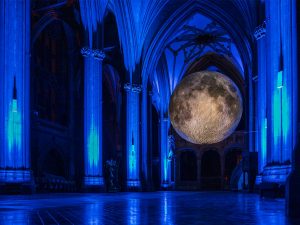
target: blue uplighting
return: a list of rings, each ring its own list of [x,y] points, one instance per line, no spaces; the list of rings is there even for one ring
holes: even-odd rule
[[[294,50],[296,45],[295,30],[295,13],[291,13],[294,7],[294,1],[281,1],[281,3],[274,1],[266,1],[266,12],[265,29],[257,42],[258,44],[258,75],[257,98],[257,115],[256,126],[257,130],[256,141],[256,145],[259,157],[259,172],[262,173],[267,164],[283,164],[287,165],[291,162],[292,154],[292,150],[295,145],[295,137],[297,124],[296,120],[298,96],[295,90],[297,89],[297,64],[296,66],[297,55]]]
[[[160,121],[160,139],[161,159],[161,186],[164,188],[166,188],[170,186],[171,179],[170,164],[169,166],[170,163],[168,158],[169,154],[168,133],[170,125],[170,122],[168,118],[162,118]]]
[[[99,136],[95,128],[95,124],[94,126],[93,121],[92,119],[92,123],[90,131],[88,138],[88,144],[87,142],[88,152],[88,165],[91,170],[93,167],[97,168],[99,163]]]
[[[135,145],[133,144],[132,143],[131,148],[128,158],[129,156],[129,174],[133,175],[131,176],[133,177],[137,177],[137,174],[136,173],[138,169],[137,166],[136,158],[137,156],[136,157]]]
[[[85,151],[84,149],[85,157],[85,178],[84,182],[86,186],[91,185],[103,185],[102,151],[102,62],[105,56],[105,54],[101,51],[88,48],[83,48],[81,52],[84,57],[85,75],[85,88],[84,103],[85,107],[84,116],[84,129]]]
[[[127,98],[126,129],[126,135],[127,169],[127,187],[140,187],[140,171],[139,166],[140,168],[139,162],[140,158],[139,157],[140,135],[139,120],[140,118],[139,95],[141,91],[141,87],[134,85],[130,84],[126,84],[124,87],[126,91]]]
[[[2,92],[0,102],[0,130],[1,128],[0,136],[0,166],[1,170],[0,175],[0,181],[5,182],[24,182],[30,180],[29,164],[30,154],[29,143],[30,139],[29,132],[29,76],[29,55],[28,51],[30,44],[30,1],[5,1],[5,5],[2,0],[0,14],[0,47],[1,51],[0,56],[1,75],[0,84],[0,89]]]

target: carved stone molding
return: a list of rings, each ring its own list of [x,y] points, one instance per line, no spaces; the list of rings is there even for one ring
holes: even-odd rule
[[[126,91],[137,92],[135,93],[140,93],[142,89],[142,86],[138,84],[135,84],[127,83],[125,85],[124,83],[124,88]]]
[[[103,61],[106,56],[105,52],[101,50],[97,49],[93,49],[86,47],[85,47],[81,49],[81,54],[85,57],[92,57],[98,60]]]
[[[255,39],[258,40],[262,38],[266,35],[266,30],[267,22],[271,19],[267,18],[263,23],[255,28],[254,35]]]

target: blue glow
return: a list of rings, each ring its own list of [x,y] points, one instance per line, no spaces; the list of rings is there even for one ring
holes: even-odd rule
[[[152,24],[156,21],[159,15],[160,9],[168,2],[163,0],[151,0],[135,1],[131,1],[116,0],[114,3],[114,12],[116,15],[116,20],[118,28],[120,41],[122,49],[124,56],[124,63],[126,68],[129,72],[130,76],[130,82],[132,82],[132,75],[135,70],[136,65],[140,62],[142,52],[147,35],[150,32],[154,32],[150,30]]]
[[[140,199],[137,199],[133,198],[128,200],[128,220],[127,224],[132,225],[134,225],[141,224],[140,219]]]
[[[283,77],[283,71],[279,71],[278,73],[277,82],[277,88],[279,89],[283,88],[283,79],[282,81]]]
[[[0,170],[0,179],[1,181],[5,180],[7,182],[11,183],[28,182],[31,180],[31,172],[28,170]]]
[[[13,156],[20,155],[21,151],[21,133],[22,129],[21,124],[21,117],[20,112],[18,112],[17,104],[17,100],[15,99],[13,99],[11,105],[8,118],[8,151],[13,154],[10,154],[9,157]],[[16,163],[17,163],[14,159],[13,161]],[[17,159],[19,158],[21,157],[17,157]]]
[[[171,183],[171,170],[169,158],[168,159],[169,154],[168,133],[169,131],[170,123],[168,115],[168,107],[171,94],[182,77],[183,73],[183,58],[169,55],[170,59],[167,60],[168,55],[166,53],[161,59],[158,65],[157,70],[152,79],[152,88],[153,94],[152,99],[153,103],[160,115],[160,150],[161,172],[161,187],[165,188],[170,187]],[[181,65],[178,67],[176,66]]]
[[[85,79],[85,90],[84,103],[85,107],[84,116],[84,136],[85,146],[84,150],[85,160],[85,179],[84,181],[86,186],[91,185],[103,185],[102,150],[102,62],[105,56],[105,54],[101,51],[88,48],[83,48],[81,52],[84,57]]]
[[[137,167],[136,156],[135,145],[133,144],[132,143],[131,148],[128,158],[129,156],[129,174],[133,175],[131,176],[133,177],[137,177],[137,174],[136,173],[138,169]]]
[[[297,124],[296,119],[298,98],[296,93],[297,87],[297,54],[295,50],[296,42],[296,34],[295,17],[290,15],[294,7],[295,1],[266,1],[266,29],[263,36],[258,40],[258,70],[257,121],[256,126],[257,128],[256,145],[259,152],[259,171],[262,172],[267,164],[271,162],[288,164],[291,160],[291,153],[295,143],[295,136]]]
[[[257,98],[256,117],[257,115],[256,124],[256,151],[258,151],[258,162],[259,172],[262,172],[267,163],[267,121],[267,81],[266,83],[267,78],[266,69],[267,71],[266,64],[266,54],[265,47],[266,43],[266,39],[267,38],[263,37],[258,40],[258,69],[257,92]]]
[[[297,91],[297,83],[298,77],[297,64],[297,44],[296,37],[297,35],[295,23],[296,19],[295,17],[296,13],[292,11],[294,11],[296,7],[295,5],[297,1],[292,0],[288,1],[281,1],[281,24],[282,42],[283,70],[281,75],[282,77],[282,120],[282,161],[284,162],[291,161],[292,155],[292,151],[295,145],[294,137],[297,133],[297,122],[296,118],[297,113],[298,95],[294,92]]]
[[[93,201],[92,203],[85,206],[84,209],[83,216],[82,216],[84,219],[84,223],[91,225],[99,225],[103,224],[104,208],[103,202],[100,201],[100,202]],[[68,222],[70,221],[71,223],[70,219]]]
[[[281,128],[282,124],[282,103],[281,88],[278,88],[278,84],[281,85],[280,82],[280,75],[278,75],[282,73],[279,72],[277,75],[276,88],[273,88],[273,102],[272,106],[273,122],[273,136],[274,152],[277,156],[278,157],[277,160],[280,161],[281,161],[281,154],[282,142],[281,144],[282,130]]]
[[[130,189],[130,187],[140,187],[140,167],[139,163],[140,157],[139,151],[140,141],[140,128],[139,124],[140,116],[140,107],[139,103],[141,88],[142,87],[130,84],[125,84],[124,88],[126,91],[127,98],[126,129],[126,139],[127,161],[127,185]]]
[[[85,177],[84,178],[84,184],[88,186],[98,186],[104,184],[104,182],[103,177],[99,177],[99,176],[97,177],[87,176]]]
[[[28,181],[31,176],[29,170],[30,165],[29,132],[29,93],[30,95],[29,86],[30,78],[29,64],[30,34],[30,0],[22,1],[0,1],[0,9],[0,47],[1,51],[0,58],[0,66],[2,70],[0,81],[0,89],[2,92],[0,102],[0,154],[0,169],[1,167],[0,178],[0,182],[15,182],[19,183]]]
[[[287,177],[291,171],[291,165],[284,165],[280,166],[274,166],[266,167],[262,175],[262,182],[270,183],[274,182],[275,183],[285,184]]]
[[[88,158],[89,168],[92,169],[93,167],[97,168],[99,163],[99,136],[95,128],[95,126],[92,118],[92,123],[90,132],[88,137],[88,141],[87,145],[88,149]]]
[[[80,0],[80,7],[81,19],[84,26],[87,31],[88,31],[89,35],[89,46],[92,47],[92,37],[93,32],[97,30],[97,24],[102,22],[106,9],[108,2],[108,0]]]
[[[291,155],[293,148],[292,138],[293,132],[292,121],[292,106],[291,93],[288,93],[288,89],[284,86],[282,89],[282,145],[283,153],[282,158],[283,162],[290,160],[291,162]],[[292,90],[291,88],[290,91]]]
[[[168,156],[170,155],[169,154],[168,133],[170,125],[170,122],[168,118],[161,118],[160,123],[160,140],[161,160],[161,186],[164,188],[166,188],[170,186],[171,184],[171,177],[170,162]]]

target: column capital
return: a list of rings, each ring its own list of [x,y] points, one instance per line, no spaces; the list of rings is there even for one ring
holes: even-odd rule
[[[106,56],[105,52],[102,50],[96,49],[92,49],[87,47],[83,47],[81,50],[81,55],[82,53],[83,57],[92,57],[100,61],[103,61]]]
[[[124,83],[124,88],[127,92],[132,91],[130,92],[135,92],[140,93],[142,89],[142,86],[138,84],[136,84],[126,83],[125,85]]]
[[[254,31],[254,36],[257,41],[265,36],[266,32],[266,27],[267,23],[270,19],[271,18],[266,18],[263,22],[263,23],[256,27]]]

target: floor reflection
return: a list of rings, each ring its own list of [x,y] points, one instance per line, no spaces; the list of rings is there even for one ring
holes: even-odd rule
[[[9,210],[5,212],[5,209],[2,213],[2,209],[1,211],[1,220],[4,224],[9,225],[16,225],[14,224],[23,225],[28,224],[28,220],[29,220],[28,216],[29,216],[27,211],[22,210],[14,211],[13,213],[10,211]]]
[[[128,214],[127,212],[128,218],[128,224],[133,225],[141,224],[140,223],[140,212],[139,199],[132,198],[134,199],[128,199]]]
[[[226,192],[154,192],[152,193],[125,193],[103,194],[61,194],[21,196],[0,196],[0,224],[76,224],[133,224],[200,224],[262,224],[273,225],[288,224],[286,225],[300,224],[300,220],[291,220],[285,217],[284,199],[261,199],[258,195],[252,194],[241,194]]]
[[[98,225],[102,224],[103,212],[103,205],[100,201],[100,203],[96,203],[88,204],[84,206],[85,213],[84,218],[85,218],[84,220],[87,224],[92,225]]]

